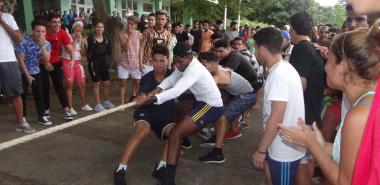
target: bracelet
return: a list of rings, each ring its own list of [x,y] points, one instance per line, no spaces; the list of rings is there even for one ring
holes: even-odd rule
[[[266,152],[262,152],[258,150],[255,151],[261,154],[266,155],[268,153]]]

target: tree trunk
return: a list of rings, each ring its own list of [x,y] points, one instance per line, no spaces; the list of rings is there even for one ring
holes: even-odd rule
[[[101,21],[104,23],[105,29],[105,34],[109,36],[109,40],[111,44],[112,50],[112,57],[111,61],[108,61],[111,67],[111,68],[116,69],[116,64],[120,61],[121,55],[121,48],[120,43],[118,37],[118,33],[121,23],[119,19],[111,17],[107,9],[107,8],[106,4],[104,0],[93,0],[94,9],[96,13],[96,21]],[[97,23],[92,23],[95,24]]]

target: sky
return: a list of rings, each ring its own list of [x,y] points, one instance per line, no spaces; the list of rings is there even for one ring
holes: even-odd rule
[[[314,0],[322,6],[333,6],[339,1],[337,0]]]

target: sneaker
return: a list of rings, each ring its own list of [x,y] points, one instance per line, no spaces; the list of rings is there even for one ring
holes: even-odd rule
[[[157,170],[158,164],[159,163],[157,163],[154,168],[152,173],[152,177],[153,177],[161,181],[163,181],[163,180],[165,176],[165,167],[163,166]]]
[[[200,147],[207,148],[214,148],[215,146],[216,139],[216,135],[214,135],[209,139],[200,143]]]
[[[115,105],[111,103],[111,102],[107,100],[108,101],[103,102],[103,107],[107,109],[110,109],[115,107]]]
[[[93,108],[89,106],[89,104],[84,105],[86,106],[81,107],[81,110],[86,111],[93,111]]]
[[[187,150],[192,148],[192,146],[191,141],[187,138],[189,137],[186,137],[182,139],[181,142],[181,148],[186,149],[187,149]]]
[[[105,111],[106,110],[103,106],[102,104],[97,104],[95,107],[95,111],[98,112]]]
[[[50,118],[50,110],[48,109],[44,111],[44,116],[48,118],[49,120]]]
[[[70,111],[66,111],[68,112],[64,112],[63,117],[65,120],[74,120],[73,116],[71,115]]]
[[[208,128],[202,128],[197,134],[198,136],[206,140],[210,139],[211,137],[211,135]]]
[[[230,130],[226,132],[224,136],[224,139],[234,139],[239,138],[243,135],[238,131],[236,131]]]
[[[200,161],[204,163],[208,163],[221,164],[225,162],[225,159],[223,153],[220,152],[220,153],[215,150],[213,150],[204,156],[202,156],[198,158],[199,160]]]
[[[29,134],[30,133],[34,133],[35,131],[35,129],[30,126],[29,123],[26,122],[26,120],[21,124],[23,125],[19,125],[16,127],[16,131],[27,133]]]
[[[52,125],[52,123],[46,116],[42,116],[38,121],[38,123],[46,126]]]
[[[239,122],[238,128],[241,129],[245,129],[249,128],[249,125],[248,124],[243,122]]]
[[[119,170],[118,172],[114,171],[114,185],[127,185],[125,178],[125,173],[127,172],[123,169]]]
[[[74,108],[70,108],[70,110],[69,110],[71,115],[73,116],[77,115],[77,113]]]

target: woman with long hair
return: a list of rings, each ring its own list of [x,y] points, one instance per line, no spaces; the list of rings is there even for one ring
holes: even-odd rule
[[[364,131],[371,106],[373,102],[374,92],[380,71],[380,30],[378,21],[370,30],[364,29],[360,29],[337,35],[330,47],[328,58],[325,68],[327,75],[327,82],[330,87],[336,89],[343,91],[347,96],[351,106],[346,116],[342,118],[334,143],[325,142],[316,124],[312,124],[314,132],[306,126],[304,122],[300,120],[299,124],[302,128],[289,128],[279,125],[282,137],[289,142],[306,148],[310,151],[319,165],[327,179],[333,184],[351,184],[352,179],[358,153]]]

